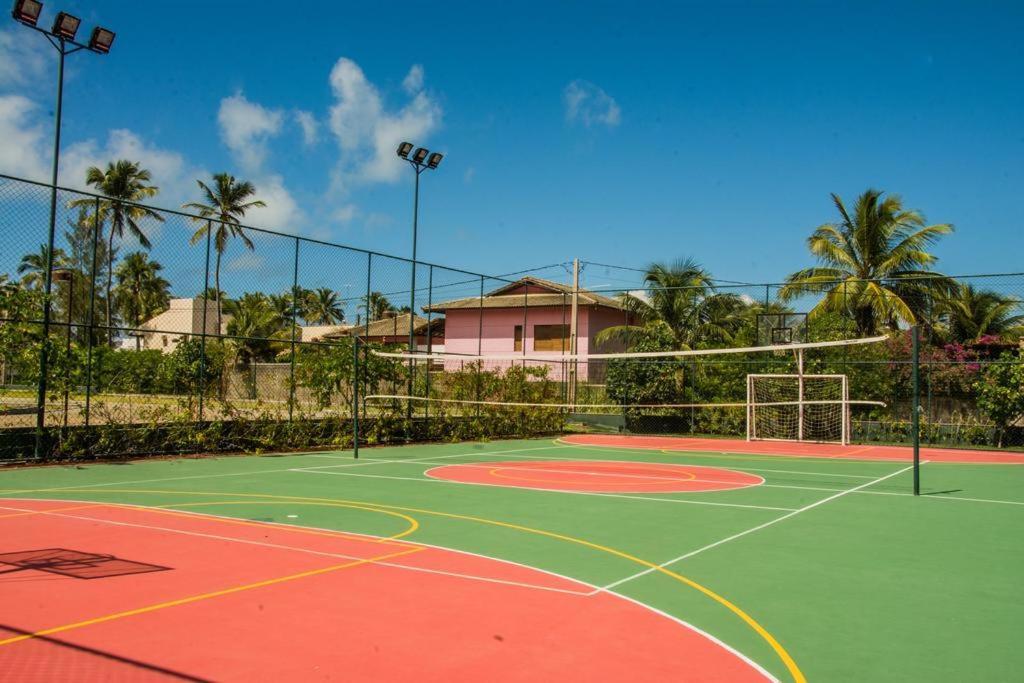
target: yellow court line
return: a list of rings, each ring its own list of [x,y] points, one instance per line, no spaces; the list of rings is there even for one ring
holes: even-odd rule
[[[585,481],[573,481],[542,479],[533,479],[526,477],[509,476],[501,474],[502,471],[510,472],[523,471],[539,471],[531,468],[498,467],[488,470],[488,473],[498,478],[513,481],[519,481],[541,483],[552,485],[564,484],[585,485],[597,483],[593,479]],[[637,475],[631,475],[635,478],[645,479],[649,481],[658,480],[674,482],[684,482],[696,479],[696,473],[684,472],[689,477],[665,477]],[[548,470],[559,473],[575,473],[570,470]],[[611,484],[628,484],[632,482],[615,481]],[[579,474],[590,474],[586,472],[575,472]]]
[[[40,510],[25,511],[4,515],[0,515],[0,519],[4,519],[58,512],[65,512],[90,508],[101,507],[109,507],[111,504],[97,502],[86,505],[78,505],[71,507],[58,508],[54,509]],[[0,498],[0,502],[5,499]]]
[[[765,641],[786,667],[795,683],[806,683],[806,678],[792,657],[779,641],[751,616],[734,603],[707,587],[687,577],[652,562],[619,550],[582,539],[550,531],[528,527],[512,523],[472,516],[426,509],[374,503],[269,494],[210,492],[163,490],[107,489],[100,491],[93,489],[66,489],[67,492],[144,494],[214,496],[230,495],[238,497],[336,503],[349,503],[422,514],[458,519],[506,528],[547,537],[579,545],[620,557],[657,572],[696,590],[724,607],[738,617]]]
[[[413,517],[394,511],[352,504],[294,501],[206,501],[195,503],[177,503],[154,507],[142,506],[124,506],[131,508],[151,511],[174,516],[194,519],[199,515],[213,520],[247,526],[266,527],[268,523],[205,514],[201,512],[178,512],[173,508],[233,505],[303,505],[325,507],[335,507],[359,509],[380,513],[401,518],[410,524],[407,528],[399,533],[384,537],[341,532],[319,532],[315,529],[293,526],[286,523],[273,523],[272,527],[290,531],[299,531],[331,538],[341,538],[372,543],[385,543],[405,548],[420,547],[402,543],[387,543],[407,536],[420,528],[419,522]]]
[[[17,636],[0,641],[0,647],[30,639],[54,634],[88,626],[195,602],[299,579],[371,563],[387,560],[421,551],[426,548],[419,547],[398,552],[307,571],[299,573],[187,597],[94,618],[82,621],[49,628]]]

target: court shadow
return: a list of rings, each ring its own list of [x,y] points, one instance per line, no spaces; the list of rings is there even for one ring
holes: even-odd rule
[[[147,672],[164,676],[181,681],[188,681],[194,683],[209,683],[208,679],[204,679],[149,663],[45,635],[35,635],[31,632],[9,625],[0,623],[0,633],[8,633],[14,636],[29,636],[34,640],[44,642],[50,645],[109,662],[115,662],[135,670],[137,674]],[[108,666],[97,666],[98,671],[94,672],[97,679],[109,679],[111,673]],[[38,670],[45,668],[46,664],[37,662],[33,664],[33,674],[45,673]],[[83,664],[75,663],[75,669],[79,674],[89,671],[89,667]],[[60,666],[54,661],[55,668]],[[51,658],[56,661],[60,658]]]
[[[933,495],[938,495],[959,493],[963,492],[963,489],[949,489],[951,490],[935,491],[924,492],[920,495],[924,495],[928,496]]]
[[[153,564],[133,561],[107,554],[86,552],[60,548],[47,548],[34,550],[12,552],[0,554],[0,565],[6,565],[11,568],[0,569],[0,575],[34,570],[79,579],[97,579],[172,570],[171,568]]]

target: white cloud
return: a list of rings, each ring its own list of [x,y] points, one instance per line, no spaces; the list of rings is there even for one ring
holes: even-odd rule
[[[463,179],[464,183],[469,184],[475,179],[476,171],[475,167],[470,166],[466,169],[463,175]]]
[[[265,257],[252,251],[246,251],[240,255],[227,261],[224,268],[227,272],[237,273],[240,272],[249,272],[260,271],[264,266],[266,262]]]
[[[93,165],[104,169],[108,163],[121,159],[128,159],[139,163],[141,167],[150,171],[152,183],[160,188],[160,193],[149,202],[155,205],[175,209],[185,202],[199,199],[196,179],[209,182],[210,172],[188,163],[180,153],[158,147],[148,143],[131,130],[116,129],[109,132],[106,142],[102,145],[91,139],[71,144],[62,154],[60,181],[71,187],[90,189],[85,183],[86,170]]]
[[[18,95],[2,95],[0,99],[0,166],[2,172],[32,179],[49,181],[47,166],[50,160],[48,155],[44,153],[46,132],[36,118],[37,106],[25,97]]]
[[[255,208],[248,211],[243,223],[251,226],[291,233],[299,233],[299,227],[305,216],[294,199],[284,185],[283,178],[279,175],[267,175],[252,181],[256,189],[255,198],[263,201],[268,205],[264,208]]]
[[[340,58],[330,73],[330,84],[338,102],[330,110],[329,124],[342,152],[342,165],[334,181],[343,185],[349,182],[392,182],[398,179],[403,169],[403,162],[394,154],[398,143],[407,139],[422,144],[427,136],[440,125],[443,113],[441,107],[424,91],[418,91],[406,105],[396,111],[388,111],[383,104],[379,91],[367,78],[358,64],[348,58]],[[422,68],[413,67],[406,79],[418,80],[417,85],[422,86]]]
[[[424,79],[424,70],[421,64],[415,64],[410,69],[402,83],[402,87],[409,95],[413,95],[422,90]]]
[[[284,114],[279,110],[272,110],[247,100],[243,93],[239,92],[234,95],[221,100],[218,116],[218,121],[222,139],[238,161],[246,171],[253,172],[261,168],[266,157],[268,139],[279,134]]]
[[[332,212],[331,217],[337,222],[345,224],[351,222],[359,213],[358,207],[353,204],[346,204]]]
[[[318,140],[318,133],[319,125],[315,117],[311,112],[299,110],[295,112],[295,118],[302,131],[304,144],[307,146],[313,146]]]
[[[0,86],[22,85],[42,80],[47,70],[47,57],[53,59],[55,54],[41,39],[18,26],[0,32]]]
[[[573,124],[578,121],[587,127],[597,124],[613,127],[618,125],[621,121],[621,110],[616,101],[602,89],[594,84],[584,80],[574,80],[565,87],[563,94],[566,120]]]

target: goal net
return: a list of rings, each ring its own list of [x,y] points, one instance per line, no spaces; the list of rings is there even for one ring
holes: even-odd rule
[[[747,378],[747,440],[772,440],[850,443],[850,404],[848,379],[846,375],[832,374],[749,374]]]

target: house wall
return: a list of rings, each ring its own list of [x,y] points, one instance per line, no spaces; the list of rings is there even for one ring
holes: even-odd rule
[[[534,325],[570,324],[572,307],[566,306],[564,310],[560,307],[492,309],[482,309],[482,338],[480,334],[481,310],[453,309],[446,312],[445,329],[445,352],[469,356],[518,353],[514,347],[514,327],[524,324],[524,310],[526,311],[524,337],[525,355],[533,358],[542,357],[552,359],[550,378],[562,380],[563,365],[557,361],[562,354],[558,352],[533,351]],[[610,326],[624,324],[624,314],[620,311],[600,306],[581,306],[579,310],[577,351],[581,354],[597,352],[594,337],[602,330]],[[598,366],[604,364],[581,362],[578,366],[579,377],[586,381],[599,380],[595,373],[603,375]],[[446,370],[458,370],[463,362],[449,358],[444,365]],[[490,365],[508,367],[516,361],[491,361]]]

